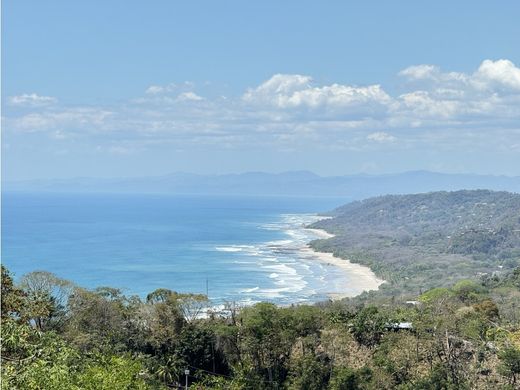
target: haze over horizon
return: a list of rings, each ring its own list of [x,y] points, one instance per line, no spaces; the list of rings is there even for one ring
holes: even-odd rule
[[[372,177],[377,178],[382,177],[403,176],[412,174],[425,175],[437,175],[449,177],[451,176],[480,177],[489,177],[520,178],[520,175],[494,174],[463,173],[459,172],[447,173],[420,169],[418,170],[413,170],[397,172],[379,173],[370,173],[362,172],[343,174],[335,174],[329,175],[323,174],[319,174],[310,170],[298,170],[264,171],[259,170],[211,173],[200,173],[185,171],[174,171],[161,174],[145,175],[111,176],[74,176],[62,178],[55,177],[13,180],[9,180],[1,179],[5,183],[28,182],[44,182],[78,180],[84,179],[103,180],[147,179],[164,178],[175,176],[212,177],[216,178],[221,177],[261,175],[274,177],[279,176],[306,177],[325,178],[341,178]]]
[[[222,174],[257,171],[264,172],[310,171],[324,177],[358,174],[387,174],[423,170],[447,173],[520,176],[520,55],[518,48],[520,3],[510,1],[499,6],[472,2],[417,4],[411,1],[389,4],[371,1],[361,4],[294,2],[265,2],[245,5],[238,2],[176,4],[160,0],[155,7],[118,1],[110,2],[93,1],[72,5],[65,1],[17,1],[3,4],[2,65],[2,179],[7,181],[39,179],[153,177],[181,171],[199,174]]]

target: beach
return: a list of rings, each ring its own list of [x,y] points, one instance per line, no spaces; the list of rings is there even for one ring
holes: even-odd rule
[[[373,271],[369,267],[354,263],[348,260],[336,257],[331,253],[315,251],[308,243],[307,246],[301,249],[301,254],[303,258],[313,258],[327,265],[339,268],[344,272],[345,276],[344,281],[339,281],[342,285],[337,282],[332,291],[324,293],[332,300],[338,300],[359,295],[365,291],[377,290],[385,281],[377,277]],[[318,239],[327,239],[335,236],[322,229],[306,228],[306,230],[317,236]]]
[[[355,295],[378,286],[364,268],[310,249],[307,244],[313,240],[331,238],[324,230],[304,228],[323,218],[315,210],[332,209],[336,204],[328,200],[282,198],[276,199],[202,197],[192,196],[119,195],[104,196],[84,194],[55,194],[43,196],[36,194],[8,194],[2,199],[6,208],[3,214],[6,233],[2,248],[8,265],[18,277],[37,269],[44,269],[88,289],[107,284],[122,289],[127,294],[144,298],[154,289],[165,288],[181,292],[208,293],[213,305],[239,301],[244,306],[266,301],[281,305],[311,303]],[[53,210],[45,214],[40,210]]]
[[[305,228],[305,230],[310,232],[314,234],[320,239],[326,239],[334,237],[334,235],[322,229],[310,228]]]

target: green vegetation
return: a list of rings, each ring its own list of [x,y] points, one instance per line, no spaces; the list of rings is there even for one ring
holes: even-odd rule
[[[339,302],[327,302],[313,306],[280,307],[266,303],[238,309],[231,303],[223,313],[209,311],[206,296],[179,293],[166,289],[154,290],[144,299],[123,295],[119,290],[108,287],[86,290],[46,272],[31,272],[15,284],[9,272],[2,266],[1,314],[2,362],[2,389],[157,389],[176,388],[184,383],[184,369],[190,369],[189,382],[191,389],[347,389],[425,389],[517,389],[520,383],[520,270],[518,266],[520,210],[520,196],[511,194],[482,191],[384,197],[354,203],[334,211],[335,218],[316,224],[336,234],[335,239],[314,241],[315,246],[369,265],[388,281],[381,290]]]
[[[477,190],[473,191],[439,192],[411,195],[388,195],[350,203],[331,212],[332,218],[317,222],[313,227],[324,229],[337,235],[331,239],[314,241],[312,245],[315,249],[368,266],[379,276],[387,281],[376,295],[412,297],[430,288],[449,286],[461,279],[477,279],[502,273],[517,267],[520,263],[520,195],[511,193]]]
[[[376,306],[353,300],[310,306],[279,307],[265,302],[236,311],[231,305],[225,315],[213,313],[201,318],[203,297],[158,290],[150,294],[146,300],[124,296],[117,289],[103,288],[90,291],[75,286],[48,273],[37,272],[24,276],[19,286],[14,285],[8,271],[2,266],[2,389],[167,389],[184,383],[184,369],[190,369],[190,389],[514,389],[520,381],[520,267],[506,274],[476,281],[462,280],[449,287],[437,288],[425,292],[408,304],[390,298]],[[410,322],[411,328],[398,324]]]

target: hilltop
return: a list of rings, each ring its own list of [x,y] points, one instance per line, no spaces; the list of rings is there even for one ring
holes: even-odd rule
[[[332,218],[319,221],[312,226],[337,235],[330,239],[313,241],[312,246],[318,250],[333,253],[337,256],[369,266],[388,283],[382,287],[382,292],[390,294],[418,294],[429,288],[448,285],[461,278],[475,278],[501,273],[518,265],[520,260],[520,195],[507,192],[497,192],[486,190],[464,190],[452,192],[438,192],[410,195],[387,195],[350,203],[328,213]]]

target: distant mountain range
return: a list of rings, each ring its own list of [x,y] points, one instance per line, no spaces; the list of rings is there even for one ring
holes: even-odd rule
[[[117,193],[157,193],[180,194],[241,195],[298,196],[315,196],[344,197],[351,200],[386,194],[395,194],[418,193],[443,190],[478,189],[500,190],[520,193],[520,177],[464,174],[448,174],[425,171],[417,171],[393,174],[377,175],[355,175],[323,177],[307,171],[292,171],[277,174],[258,172],[251,172],[239,174],[204,175],[181,173],[152,177],[124,178],[82,178],[54,180],[8,181],[3,183],[3,191],[46,192]]]

